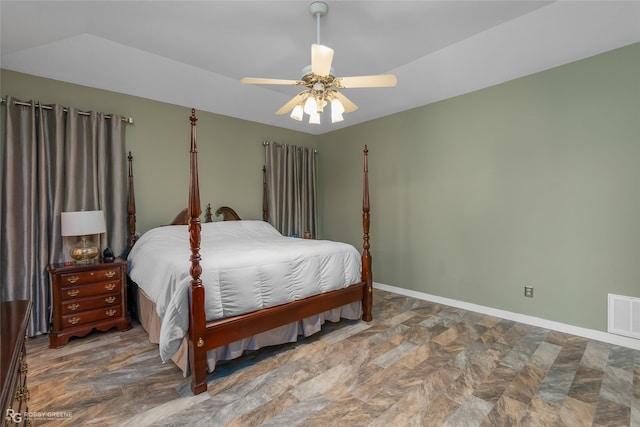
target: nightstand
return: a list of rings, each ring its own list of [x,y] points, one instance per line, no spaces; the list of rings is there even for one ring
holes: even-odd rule
[[[87,264],[51,264],[48,269],[51,283],[53,300],[53,325],[49,335],[51,348],[63,347],[72,336],[80,337],[84,336],[93,330],[106,331],[113,327],[117,327],[120,331],[131,328],[131,321],[127,313],[127,285],[126,274],[127,260],[117,259],[112,262],[102,262],[98,261]]]

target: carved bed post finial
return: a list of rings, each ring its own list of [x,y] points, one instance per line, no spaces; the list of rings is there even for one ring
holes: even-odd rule
[[[362,266],[362,280],[365,284],[364,293],[362,302],[363,308],[363,314],[362,319],[365,321],[372,321],[372,299],[373,295],[372,286],[372,269],[371,271],[372,258],[369,251],[370,247],[369,235],[370,221],[370,208],[369,193],[368,170],[368,148],[366,144],[363,151],[364,155],[364,163],[363,202],[362,208],[363,216],[363,243]]]
[[[128,248],[130,249],[134,246],[135,242],[136,226],[136,211],[134,189],[133,172],[132,165],[133,157],[130,150],[128,156],[128,204],[127,208],[128,216],[128,229],[129,233],[128,238]]]
[[[201,211],[197,156],[196,124],[197,118],[193,108],[190,118],[191,125],[190,158],[189,199],[188,205],[189,217],[188,227],[191,252],[191,264],[190,273],[192,277],[190,289],[191,299],[191,308],[189,318],[190,322],[189,331],[189,349],[190,365],[192,373],[191,389],[194,394],[198,394],[207,390],[206,375],[206,356],[205,333],[206,323],[204,305],[204,288],[200,277],[202,270],[200,263],[201,223],[200,219]]]

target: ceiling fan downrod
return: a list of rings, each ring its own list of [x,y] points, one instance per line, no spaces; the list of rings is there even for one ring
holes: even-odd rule
[[[309,5],[309,10],[312,15],[316,17],[316,36],[317,44],[321,44],[320,41],[320,21],[321,17],[325,15],[328,11],[328,5],[323,2],[314,2]]]

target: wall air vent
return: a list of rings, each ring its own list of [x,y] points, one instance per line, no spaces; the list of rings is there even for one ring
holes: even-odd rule
[[[633,338],[640,339],[640,298],[609,294],[608,297],[608,332]]]

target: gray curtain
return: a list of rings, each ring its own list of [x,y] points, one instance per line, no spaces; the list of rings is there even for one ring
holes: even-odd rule
[[[69,260],[60,232],[60,213],[65,211],[104,210],[107,232],[101,236],[101,250],[108,246],[117,254],[123,254],[126,248],[127,234],[126,224],[127,176],[125,152],[125,124],[120,116],[93,112],[86,113],[56,105],[46,107],[34,102],[24,103],[9,96],[6,101],[5,137],[3,149],[0,263],[0,300],[30,299],[33,305],[29,335],[46,334],[49,329],[51,300],[47,264]]]
[[[312,238],[316,238],[318,223],[316,168],[316,155],[314,149],[270,142],[265,144],[265,159],[269,221],[272,225],[284,235],[289,236],[296,234],[300,237],[304,236],[305,231],[309,231]]]

